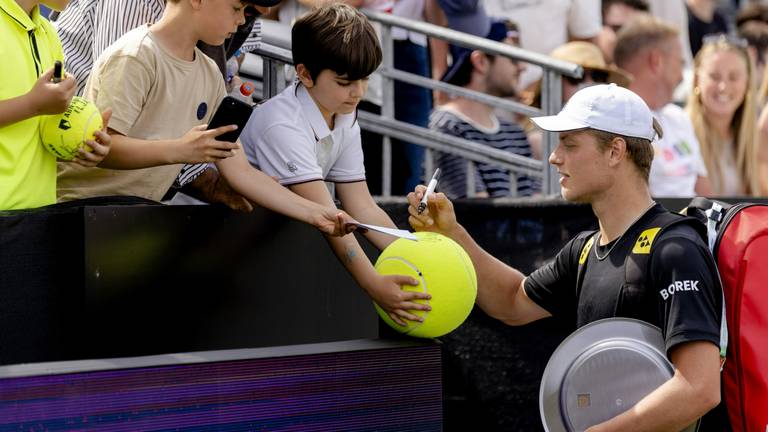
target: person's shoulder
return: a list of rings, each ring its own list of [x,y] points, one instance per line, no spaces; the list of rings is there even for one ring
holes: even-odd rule
[[[143,25],[129,31],[120,37],[105,50],[104,54],[138,57],[156,56],[163,51],[158,44],[151,38],[148,25]]]
[[[703,238],[700,229],[694,225],[701,223],[694,220],[676,223],[661,231],[653,243],[652,250],[658,251],[657,255],[662,256],[662,260],[678,258],[681,259],[691,259],[697,254],[693,253],[698,250],[703,253],[708,253],[708,247]]]
[[[302,127],[305,123],[303,117],[303,112],[297,99],[294,94],[295,86],[289,86],[278,94],[256,105],[253,110],[252,119],[257,125],[264,128],[275,125],[289,125],[298,127]]]
[[[435,108],[430,117],[430,127],[434,129],[439,129],[445,131],[450,131],[461,125],[466,123],[456,109],[447,104],[436,108]]]
[[[687,119],[687,115],[683,108],[673,103],[668,103],[658,111],[663,115],[667,117],[673,118],[677,118],[684,117]]]

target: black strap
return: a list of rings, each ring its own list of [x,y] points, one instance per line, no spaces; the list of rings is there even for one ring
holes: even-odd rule
[[[586,271],[586,264],[588,260],[589,252],[592,248],[598,232],[596,229],[592,231],[585,231],[578,234],[574,241],[578,247],[579,252],[578,261],[578,265],[576,283],[576,299],[580,296],[583,279]]]
[[[654,241],[665,231],[671,227],[681,224],[686,224],[694,228],[706,243],[706,228],[698,219],[669,212],[663,212],[656,215],[646,223],[646,227],[638,236],[632,249],[627,255],[625,261],[625,283],[622,288],[616,308],[617,316],[627,316],[628,311],[623,309],[622,300],[627,291],[648,289],[648,276],[650,272],[650,259],[652,255]],[[651,310],[647,310],[643,313],[651,313]],[[634,317],[640,319],[644,317]]]

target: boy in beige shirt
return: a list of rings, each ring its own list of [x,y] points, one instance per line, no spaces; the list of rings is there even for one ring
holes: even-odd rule
[[[215,140],[217,136],[237,128],[233,125],[211,130],[205,130],[216,107],[227,94],[215,63],[195,47],[199,40],[212,45],[219,45],[244,22],[244,3],[238,0],[169,0],[161,19],[155,24],[142,26],[121,37],[99,57],[86,87],[86,96],[100,107],[112,107],[113,113],[108,130],[112,138],[112,151],[98,168],[82,168],[59,164],[57,195],[60,201],[98,196],[131,195],[158,201],[173,182],[184,163],[215,162],[222,175],[235,190],[250,200],[270,209],[311,224],[327,233],[342,234],[347,216],[335,208],[321,206],[292,193],[249,165],[238,144]]]

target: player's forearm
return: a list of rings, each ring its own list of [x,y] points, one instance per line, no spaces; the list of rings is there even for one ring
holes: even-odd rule
[[[28,119],[36,115],[25,94],[14,98],[0,101],[0,127]]]
[[[457,225],[455,230],[448,236],[460,244],[470,257],[474,266],[478,279],[478,293],[476,302],[488,315],[506,322],[511,318],[505,315],[514,308],[510,307],[515,300],[518,291],[522,285],[524,275],[515,269],[508,266],[481,248],[461,225]]]
[[[116,169],[139,169],[171,164],[182,163],[175,158],[177,140],[145,140],[128,137],[111,131],[110,133],[112,140],[110,152],[100,165],[101,168]]]
[[[607,432],[620,431],[625,432],[678,431],[683,429],[694,422],[714,407],[720,399],[712,395],[712,391],[692,385],[676,373],[674,377],[646,396],[633,407],[621,414],[605,422],[587,429],[588,432]]]

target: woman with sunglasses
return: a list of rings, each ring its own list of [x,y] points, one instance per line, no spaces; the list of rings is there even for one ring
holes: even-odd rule
[[[702,46],[694,61],[694,86],[686,107],[701,147],[702,156],[708,173],[711,190],[710,196],[755,196],[762,195],[759,178],[759,151],[756,133],[756,117],[754,95],[751,84],[753,77],[752,65],[746,47],[746,41],[721,35],[705,37]]]

